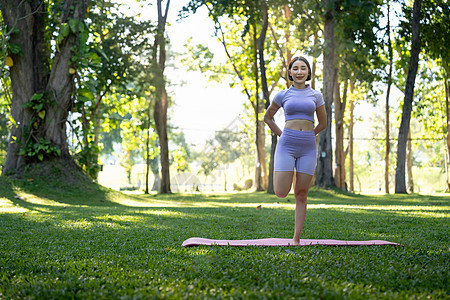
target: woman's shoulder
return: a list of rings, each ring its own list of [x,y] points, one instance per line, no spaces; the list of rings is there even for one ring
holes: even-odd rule
[[[312,88],[311,89],[311,93],[317,98],[323,98],[323,97],[322,93],[318,90],[316,90]]]
[[[282,90],[275,94],[274,99],[275,100],[272,100],[280,106],[282,106],[282,102],[285,97],[286,93],[287,93],[288,89],[284,89],[286,90]]]
[[[312,93],[314,96],[316,103],[317,106],[320,106],[324,104],[324,101],[322,93],[319,91],[311,88]]]
[[[286,89],[282,90],[277,93],[276,93],[275,97],[284,97],[287,92],[289,89]]]

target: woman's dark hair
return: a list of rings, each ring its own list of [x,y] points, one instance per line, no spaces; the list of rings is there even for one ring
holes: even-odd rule
[[[308,76],[306,80],[307,81],[311,80],[311,68],[309,63],[307,59],[302,56],[296,56],[298,57],[294,57],[289,64],[289,70],[291,70],[294,63],[299,60],[304,61],[308,68]],[[293,81],[292,75],[288,74],[288,77],[290,81]]]

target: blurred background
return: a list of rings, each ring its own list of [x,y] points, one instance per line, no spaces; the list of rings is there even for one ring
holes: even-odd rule
[[[141,192],[175,192],[270,191],[271,158],[276,142],[262,120],[265,109],[276,93],[291,85],[286,79],[287,65],[292,57],[302,55],[308,59],[313,69],[312,87],[322,92],[329,107],[331,124],[329,128],[332,147],[327,153],[319,147],[319,154],[332,156],[332,163],[327,169],[333,187],[357,193],[387,193],[394,192],[399,128],[404,115],[402,110],[411,58],[414,1],[340,1],[331,11],[328,1],[210,1],[192,0],[162,1],[125,1],[91,0],[82,26],[71,21],[61,22],[65,1],[47,4],[46,11],[48,52],[57,53],[62,39],[75,32],[81,37],[76,66],[68,72],[74,73],[74,89],[67,119],[67,138],[70,155],[99,184],[118,190]],[[448,190],[448,96],[449,69],[448,64],[448,4],[444,1],[423,1],[421,11],[421,44],[405,156],[407,192],[440,193]],[[0,104],[0,165],[5,165],[12,128],[17,121],[12,116],[14,87],[11,83],[11,70],[19,60],[21,49],[11,42],[4,17],[2,37],[9,50],[3,52]],[[323,56],[332,47],[326,33],[327,12],[333,11],[334,88],[329,99],[324,83],[325,69],[330,66]],[[275,118],[278,125],[283,129],[284,117],[281,109]],[[320,178],[314,181],[321,187]]]

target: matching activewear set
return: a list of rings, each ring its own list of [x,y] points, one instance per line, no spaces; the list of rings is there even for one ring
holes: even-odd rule
[[[315,170],[317,159],[316,141],[314,131],[303,131],[286,128],[284,128],[276,147],[275,154],[274,171],[294,171],[313,175]],[[294,119],[304,119],[314,122],[314,114],[317,108],[325,104],[321,93],[313,89],[308,85],[303,89],[298,89],[293,86],[276,94],[272,101],[284,109],[285,119],[286,121]]]

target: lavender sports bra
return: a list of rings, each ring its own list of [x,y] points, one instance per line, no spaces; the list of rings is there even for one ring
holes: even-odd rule
[[[314,113],[318,107],[324,105],[323,97],[321,93],[311,88],[310,85],[306,85],[306,89],[298,89],[292,86],[288,89],[281,91],[274,96],[273,102],[274,102],[284,109],[285,117],[285,121],[296,119],[305,119],[314,122]]]

